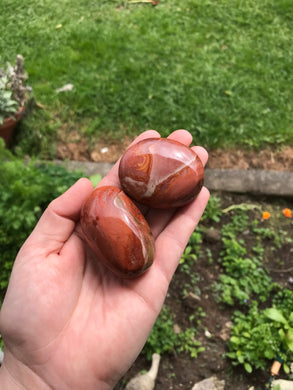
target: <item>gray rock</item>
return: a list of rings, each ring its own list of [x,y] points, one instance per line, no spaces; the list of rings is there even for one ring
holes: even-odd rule
[[[213,376],[195,384],[192,388],[192,390],[224,390],[225,385],[225,381],[223,380],[218,380],[217,377]]]
[[[157,377],[159,367],[160,359],[160,355],[158,354],[153,354],[152,358],[152,362],[151,369],[145,374],[140,374],[131,379],[126,386],[125,390],[153,390],[155,386],[155,382]]]
[[[211,243],[216,243],[220,241],[221,241],[221,233],[219,229],[209,228],[205,233],[205,237],[206,241],[210,242]]]
[[[272,389],[273,389],[277,386],[279,386],[280,390],[293,390],[293,381],[289,381],[280,379],[276,380],[274,380],[272,384]]]
[[[54,164],[63,166],[67,169],[71,171],[79,170],[85,173],[86,175],[91,176],[97,174],[99,174],[103,177],[107,175],[107,174],[113,166],[114,164],[110,163],[96,162],[90,162],[72,161],[68,161],[54,160]]]
[[[218,190],[230,192],[259,194],[284,196],[289,197],[293,196],[293,172],[277,171],[253,170],[216,169],[205,169],[205,186],[210,190]]]

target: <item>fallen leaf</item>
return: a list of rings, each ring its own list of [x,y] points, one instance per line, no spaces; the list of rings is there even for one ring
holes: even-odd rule
[[[74,85],[72,84],[67,84],[62,87],[58,89],[56,89],[56,91],[57,93],[71,91],[74,87]]]

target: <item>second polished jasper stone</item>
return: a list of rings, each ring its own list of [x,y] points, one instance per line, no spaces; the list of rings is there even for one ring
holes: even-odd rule
[[[141,203],[150,207],[163,209],[173,207],[178,207],[189,203],[195,198],[203,186],[204,178],[204,168],[197,154],[191,149],[185,145],[174,140],[163,138],[149,138],[139,142],[127,149],[121,159],[119,167],[119,177],[122,188],[131,198]]]
[[[155,247],[153,235],[147,222],[141,212],[131,200],[120,188],[112,186],[97,187],[91,194],[83,206],[81,213],[81,225],[84,236],[87,242],[96,256],[97,260],[101,262],[117,276],[121,278],[131,278],[139,276],[149,268],[154,261]]]

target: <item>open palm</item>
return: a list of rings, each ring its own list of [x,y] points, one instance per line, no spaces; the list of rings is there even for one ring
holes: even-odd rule
[[[0,330],[5,343],[5,357],[1,370],[6,382],[15,384],[16,389],[19,382],[24,388],[47,389],[83,389],[87,390],[111,389],[132,364],[140,352],[159,313],[165,298],[170,281],[190,236],[201,216],[209,197],[208,192],[204,187],[195,201],[179,210],[164,210],[143,209],[156,240],[156,255],[153,266],[142,276],[133,280],[120,280],[95,260],[93,254],[84,242],[79,223],[80,208],[93,189],[89,180],[81,179],[63,195],[52,202],[43,215],[34,230],[21,249],[15,261],[6,297],[0,313]],[[117,163],[99,185],[119,185]],[[191,141],[190,133],[179,129],[169,137],[189,145]],[[149,131],[140,135],[134,142],[151,137],[160,137],[156,131]],[[203,162],[207,161],[207,153],[201,147],[194,147]]]

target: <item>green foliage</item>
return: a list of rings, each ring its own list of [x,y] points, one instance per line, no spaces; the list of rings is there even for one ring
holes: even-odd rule
[[[198,226],[192,234],[181,258],[178,270],[186,274],[186,281],[183,287],[182,293],[183,297],[188,295],[190,292],[196,295],[200,295],[200,290],[198,286],[198,283],[201,277],[196,273],[192,271],[192,268],[195,263],[200,255],[200,251],[202,240],[202,236]]]
[[[3,88],[2,89],[2,84],[0,79],[0,125],[3,124],[4,120],[5,119],[10,116],[11,116],[17,112],[18,108],[17,102],[13,100],[12,91],[8,91]]]
[[[157,8],[144,4],[130,4],[126,1],[97,1],[93,2],[72,0],[64,2],[53,0],[49,3],[32,0],[24,7],[22,0],[3,1],[0,17],[0,53],[5,53],[5,60],[14,56],[16,50],[24,55],[36,99],[42,103],[51,114],[51,120],[61,127],[71,117],[76,129],[81,126],[89,136],[107,134],[116,137],[148,128],[158,129],[164,136],[177,128],[186,128],[191,131],[197,143],[210,147],[239,144],[254,147],[262,147],[266,144],[278,145],[293,142],[292,116],[292,60],[293,54],[291,41],[292,3],[275,0],[261,1],[220,0],[213,3],[209,0],[182,0],[179,5],[175,0],[161,1]],[[48,125],[40,116],[39,121],[32,121],[31,131],[35,134]],[[67,83],[73,83],[75,88],[71,92],[56,94],[55,90]]]
[[[6,150],[2,139],[0,139],[0,159],[1,164],[0,177],[0,267],[1,271],[0,278],[0,290],[2,298],[8,283],[9,277],[14,260],[17,253],[26,238],[31,232],[42,213],[49,203],[52,200],[61,194],[79,178],[83,175],[77,172],[69,172],[62,168],[51,164],[45,165],[43,164],[39,165],[34,161],[25,162],[13,156]]]
[[[170,353],[174,351],[188,353],[192,358],[196,358],[199,353],[204,350],[199,341],[195,339],[196,331],[194,328],[188,328],[184,331],[177,333],[174,332],[174,320],[169,308],[167,306],[163,306],[162,310],[151,332],[142,352],[150,360],[153,353],[160,353],[158,354]]]
[[[276,296],[273,302],[273,307],[264,310],[264,314],[271,320],[274,321],[274,325],[278,330],[280,340],[282,344],[282,348],[284,351],[288,350],[293,354],[293,314],[292,310],[293,306],[293,291],[286,289],[280,293]]]
[[[204,212],[201,221],[208,220],[219,222],[222,214],[221,205],[221,200],[218,196],[212,195],[211,195],[209,199],[208,203]]]
[[[198,228],[192,234],[182,256],[180,260],[180,269],[186,272],[189,272],[191,267],[197,259],[200,247],[201,239],[202,241],[201,234]]]
[[[254,220],[252,226],[252,232],[258,236],[263,240],[270,241],[274,247],[279,248],[282,246],[285,241],[286,237],[286,233],[282,231],[278,231],[274,230],[270,227],[260,227],[257,220]]]
[[[267,298],[273,286],[271,279],[263,268],[261,259],[255,256],[251,258],[245,256],[246,250],[242,243],[238,243],[235,239],[224,240],[224,251],[221,260],[225,273],[220,276],[220,281],[221,301],[228,304],[232,305],[236,302],[243,304],[247,302],[251,297],[252,294],[257,295],[260,301],[265,301]]]
[[[184,352],[188,354],[193,358],[197,358],[198,354],[201,352],[205,350],[200,341],[196,340],[195,336],[197,332],[195,328],[188,328],[183,332],[178,333],[177,350],[180,352]]]
[[[293,291],[285,289],[277,294],[273,300],[272,307],[263,310],[259,310],[257,301],[253,301],[247,314],[238,311],[234,312],[233,321],[234,321],[229,342],[229,351],[227,355],[232,361],[232,365],[243,365],[246,371],[250,372],[254,369],[266,369],[269,363],[278,357],[282,359],[284,363],[284,369],[288,373],[288,364],[293,360],[293,347],[292,343],[293,339],[293,317],[292,313],[293,297]]]
[[[5,67],[0,63],[1,66],[0,71],[0,125],[3,124],[4,120],[14,115],[18,111],[19,107],[23,107],[27,99],[27,90],[24,84],[27,77],[24,71],[23,56],[18,55],[14,67],[8,62]]]
[[[222,264],[224,272],[220,275],[220,281],[214,287],[218,294],[221,301],[229,305],[234,305],[235,303],[246,304],[249,299],[257,296],[260,301],[264,302],[268,297],[274,285],[267,273],[262,265],[263,249],[256,237],[256,243],[251,249],[252,254],[248,255],[248,251],[245,240],[237,237],[242,233],[248,229],[248,216],[246,212],[242,210],[238,210],[238,212],[232,217],[230,222],[223,226],[222,231],[222,240],[223,248],[221,252],[219,262]]]

